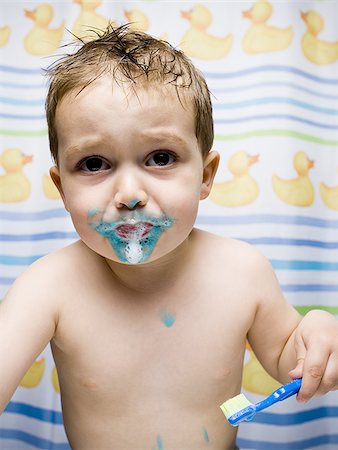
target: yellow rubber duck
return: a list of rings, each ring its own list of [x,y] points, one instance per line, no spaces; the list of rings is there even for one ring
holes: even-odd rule
[[[0,164],[6,173],[0,176],[0,202],[6,203],[15,202],[20,202],[25,200],[29,197],[31,190],[31,185],[28,179],[24,174],[22,170],[24,165],[31,162],[33,158],[31,155],[27,156],[22,154],[21,150],[14,148],[9,148],[0,155]]]
[[[245,52],[251,54],[279,51],[289,47],[293,39],[293,31],[291,26],[285,29],[267,25],[266,22],[271,17],[273,10],[271,3],[268,1],[258,0],[250,10],[243,11],[242,16],[249,19],[253,22],[251,26],[245,35],[242,42],[242,47]]]
[[[255,201],[259,194],[259,188],[257,183],[253,177],[249,174],[249,170],[252,164],[256,163],[259,159],[259,155],[255,155],[251,156],[244,151],[240,151],[231,156],[228,162],[228,168],[233,175],[233,179],[223,182],[214,184],[209,197],[215,203],[223,206],[236,207],[249,204]]]
[[[248,343],[246,347],[249,352],[250,356],[249,362],[245,364],[243,371],[242,385],[245,390],[252,393],[264,396],[268,396],[275,390],[281,386],[281,384],[271,376],[267,373],[256,357],[252,349]]]
[[[315,10],[311,10],[308,12],[301,12],[301,17],[304,21],[306,23],[307,29],[302,39],[302,50],[307,59],[318,65],[332,64],[338,60],[338,42],[329,42],[317,39],[318,34],[324,29],[324,20]]]
[[[40,361],[35,361],[23,378],[20,383],[21,388],[22,387],[29,388],[33,388],[39,385],[43,376],[45,369],[46,365],[46,361],[45,358],[41,358]]]
[[[298,176],[297,178],[284,180],[276,175],[273,175],[272,180],[273,189],[277,196],[284,202],[296,206],[306,207],[311,206],[314,200],[314,188],[308,176],[309,170],[314,167],[314,161],[308,158],[305,152],[299,151],[294,155],[293,164]]]
[[[45,56],[54,53],[60,46],[64,31],[64,20],[58,28],[48,28],[54,16],[52,5],[45,3],[38,5],[37,9],[30,11],[25,9],[25,16],[33,20],[34,24],[33,28],[26,36],[24,40],[24,46],[27,52],[36,56]]]
[[[149,21],[147,17],[142,10],[134,9],[134,10],[127,11],[129,10],[124,10],[124,14],[127,20],[130,24],[130,28],[135,30],[137,31],[146,32],[149,28]]]
[[[11,30],[9,26],[2,26],[4,27],[0,27],[0,48],[5,46],[7,43],[9,39]]]
[[[59,384],[57,371],[55,365],[52,371],[52,377],[51,375],[52,383],[55,391],[59,394],[60,394],[60,388]]]
[[[325,183],[321,182],[320,185],[320,189],[321,197],[323,201],[327,207],[334,210],[338,210],[338,186],[330,187],[325,184]]]
[[[212,24],[212,15],[210,11],[205,5],[198,4],[188,11],[181,11],[181,17],[190,21],[190,27],[183,37],[180,46],[183,51],[190,57],[208,60],[214,60],[224,58],[229,52],[233,43],[233,35],[230,34],[222,38],[213,36],[207,33],[207,28]]]
[[[73,0],[73,2],[80,5],[81,10],[79,16],[75,22],[73,27],[72,32],[75,36],[85,41],[93,40],[96,36],[96,31],[105,30],[110,22],[112,26],[118,25],[104,16],[97,13],[96,10],[102,4],[102,0]]]
[[[44,174],[42,179],[43,191],[45,196],[49,199],[53,200],[57,200],[61,199],[59,192],[56,187],[51,178],[49,175]]]

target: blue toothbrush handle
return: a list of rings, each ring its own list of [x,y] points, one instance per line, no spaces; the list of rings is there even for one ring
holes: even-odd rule
[[[301,389],[302,379],[298,378],[287,384],[282,386],[274,391],[270,396],[255,405],[256,409],[256,412],[263,410],[275,403],[282,401],[297,393]]]

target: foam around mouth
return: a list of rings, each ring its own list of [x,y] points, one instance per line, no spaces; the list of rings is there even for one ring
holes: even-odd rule
[[[143,247],[139,239],[133,239],[128,242],[128,243],[125,248],[125,256],[127,260],[130,264],[137,264],[142,261],[144,256]]]

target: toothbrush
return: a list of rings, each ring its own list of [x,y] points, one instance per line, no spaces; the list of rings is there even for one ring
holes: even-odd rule
[[[242,393],[224,402],[220,407],[228,421],[233,426],[238,426],[240,422],[252,420],[257,412],[261,411],[280,401],[282,401],[295,394],[301,389],[302,379],[298,378],[287,384],[280,387],[262,401],[256,404],[252,404]]]

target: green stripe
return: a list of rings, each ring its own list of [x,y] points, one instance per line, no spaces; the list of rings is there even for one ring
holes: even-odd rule
[[[307,305],[303,306],[295,306],[295,308],[301,315],[305,315],[306,314],[310,311],[314,309],[318,309],[321,310],[326,311],[334,315],[338,315],[338,306],[334,306],[316,305]]]
[[[41,130],[32,131],[26,130],[16,130],[0,129],[0,135],[8,136],[25,137],[38,137],[47,136],[48,132],[47,133],[47,129]]]
[[[222,141],[232,141],[251,138],[254,137],[281,136],[284,137],[292,137],[311,142],[323,145],[334,146],[338,146],[338,140],[329,140],[299,132],[291,130],[265,129],[261,130],[256,130],[243,133],[222,135],[222,134],[215,134],[215,140]]]

